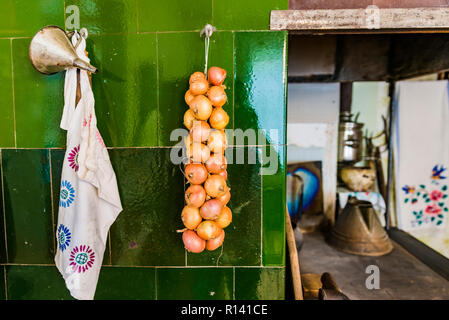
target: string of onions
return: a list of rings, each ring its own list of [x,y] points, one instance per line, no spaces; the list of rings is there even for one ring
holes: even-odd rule
[[[186,204],[181,213],[181,218],[185,228],[177,231],[183,233],[182,238],[186,250],[193,253],[199,253],[205,250],[213,251],[222,246],[225,236],[225,229],[232,221],[232,212],[227,205],[231,198],[230,189],[227,185],[227,163],[224,154],[227,145],[226,136],[224,130],[229,122],[229,116],[223,108],[227,101],[226,88],[223,84],[226,77],[226,71],[218,67],[211,67],[208,71],[207,76],[201,72],[194,72],[189,78],[189,88],[184,97],[185,101],[189,108],[184,115],[184,124],[191,134],[185,139],[188,161],[185,166],[184,173],[187,180],[190,185],[185,192],[185,200]]]

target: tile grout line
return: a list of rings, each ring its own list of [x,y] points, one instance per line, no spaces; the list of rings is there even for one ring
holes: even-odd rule
[[[2,209],[4,228],[5,250],[6,260],[7,264],[9,261],[8,251],[7,238],[6,219],[6,212],[5,199],[4,192],[5,184],[4,180],[3,155],[3,150],[0,150],[0,159],[1,183],[2,191],[1,189],[2,195]]]
[[[232,106],[233,110],[233,122],[232,127],[234,131],[235,129],[235,87],[236,73],[236,69],[235,65],[236,63],[235,58],[236,54],[235,49],[235,33],[234,31],[232,32],[233,36],[233,102]],[[233,143],[234,141],[234,136],[233,138]]]
[[[137,27],[136,33],[139,34],[140,34],[139,31],[139,23],[138,19],[139,15],[138,10],[138,0],[136,0],[136,29]]]
[[[157,268],[155,268],[154,273],[155,273],[154,278],[155,294],[155,300],[158,300],[157,295],[158,295],[157,286]]]
[[[213,27],[214,23],[214,0],[211,0],[211,24]]]
[[[233,268],[233,300],[235,300],[235,265]]]
[[[52,223],[53,247],[55,255],[57,246],[56,247],[56,242],[55,227],[56,229],[55,220],[54,216],[55,217],[54,213],[55,209],[54,207],[53,186],[52,165],[52,159],[51,152],[50,150],[48,151],[49,157],[50,185],[51,206],[52,216]]]
[[[156,33],[156,82],[157,88],[156,92],[157,108],[157,140],[158,144],[159,144],[161,140],[160,127],[160,99],[159,92],[160,86],[159,63],[159,35],[160,34]]]
[[[5,292],[5,300],[8,300],[7,282],[6,269],[6,265],[3,266],[4,276]]]
[[[263,165],[263,157],[261,160],[260,173],[261,191],[261,237],[260,239],[261,249],[260,258],[261,256],[260,266],[263,266],[263,177],[262,173]]]
[[[112,240],[111,242],[110,228],[108,231],[108,239],[109,255],[109,262],[111,266],[112,264],[112,246],[111,244]]]
[[[13,109],[13,113],[14,133],[14,145],[16,149],[17,147],[17,140],[16,125],[16,121],[15,102],[15,97],[14,74],[14,70],[13,47],[13,41],[14,40],[10,39],[10,47],[11,63],[11,67],[12,87],[12,95]]]
[[[102,265],[102,267],[111,268],[145,268],[152,269],[150,268],[165,269],[186,269],[186,267],[182,265],[176,266],[159,266],[131,265]],[[246,266],[231,266],[233,265],[223,266],[210,265],[196,266],[192,265],[187,267],[187,269],[228,269],[236,267],[240,268],[254,269],[259,268],[260,270],[261,266],[260,265]],[[21,263],[2,263],[0,266],[14,266],[37,267],[54,267],[56,264],[47,264],[37,263],[33,264]],[[267,265],[262,267],[265,269],[285,269],[285,266],[280,265],[274,266]]]

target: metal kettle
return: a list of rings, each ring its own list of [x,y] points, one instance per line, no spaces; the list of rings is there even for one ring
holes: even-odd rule
[[[338,162],[348,164],[354,164],[362,160],[363,152],[363,123],[358,123],[357,121],[359,114],[357,114],[354,121],[351,120],[352,116],[351,112],[342,112],[340,116],[339,130],[338,147]]]
[[[69,36],[64,30],[56,26],[46,26],[38,31],[31,41],[29,49],[29,54],[31,62],[35,69],[44,74],[53,74],[64,70],[70,67],[76,67],[94,73],[98,70],[90,64],[79,58],[75,51],[74,47],[70,41]]]

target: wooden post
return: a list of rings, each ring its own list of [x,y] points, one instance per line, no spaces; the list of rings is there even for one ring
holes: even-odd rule
[[[286,230],[287,244],[289,253],[291,270],[293,283],[294,292],[295,300],[303,300],[303,295],[301,279],[300,272],[298,255],[294,236],[293,229],[291,223],[289,214],[286,208]]]

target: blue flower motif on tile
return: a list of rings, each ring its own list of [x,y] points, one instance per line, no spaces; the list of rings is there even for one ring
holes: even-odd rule
[[[61,207],[68,208],[73,202],[75,198],[75,190],[69,181],[65,180],[63,180],[61,184],[60,195],[60,199],[59,206]]]
[[[65,226],[63,224],[59,224],[61,225],[58,228],[58,232],[57,237],[59,245],[60,250],[63,251],[68,247],[71,241],[71,233],[69,229]]]

